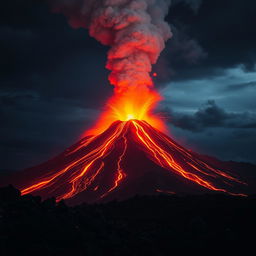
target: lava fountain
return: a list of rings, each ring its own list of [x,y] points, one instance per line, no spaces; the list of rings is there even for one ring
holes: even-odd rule
[[[51,3],[55,12],[63,13],[74,28],[88,28],[90,35],[105,45],[110,46],[106,68],[110,70],[109,81],[114,87],[114,95],[108,100],[105,110],[93,128],[85,133],[85,137],[79,142],[57,157],[41,165],[26,171],[28,179],[21,181],[20,186],[23,195],[32,193],[47,197],[53,196],[59,200],[67,200],[73,203],[84,202],[94,202],[116,198],[123,199],[136,194],[144,194],[165,193],[170,194],[179,193],[216,192],[244,196],[243,189],[246,184],[235,175],[205,161],[198,155],[184,148],[167,136],[164,122],[157,116],[153,114],[153,110],[162,97],[154,88],[152,76],[157,76],[152,71],[152,66],[157,60],[167,41],[172,35],[169,25],[164,20],[169,8],[170,1],[166,0],[55,0]]]

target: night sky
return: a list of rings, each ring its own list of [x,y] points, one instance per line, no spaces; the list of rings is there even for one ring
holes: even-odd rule
[[[52,13],[46,1],[32,0],[12,0],[1,3],[0,27],[0,124],[0,170],[12,170],[26,168],[42,162],[56,155],[77,141],[85,130],[92,125],[104,106],[104,102],[113,91],[107,80],[108,72],[105,68],[106,54],[108,49],[89,36],[85,29],[74,30],[69,26],[64,16]],[[168,123],[173,138],[183,145],[202,154],[211,155],[221,159],[256,163],[256,102],[255,98],[256,88],[256,35],[255,31],[256,19],[256,2],[252,0],[243,1],[237,0],[206,0],[202,1],[190,0],[174,0],[167,19],[171,25],[174,36],[168,43],[157,64],[153,68],[158,74],[155,86],[161,91],[165,98],[157,111],[162,113]]]

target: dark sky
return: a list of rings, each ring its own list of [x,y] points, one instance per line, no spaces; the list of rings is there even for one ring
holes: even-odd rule
[[[112,89],[107,80],[108,71],[104,69],[107,49],[88,36],[87,31],[82,29],[75,30],[70,27],[62,15],[52,13],[45,1],[33,0],[12,0],[1,3],[0,28],[0,124],[0,169],[19,169],[35,165],[56,155],[75,142],[88,127],[90,127],[104,105],[104,100],[111,94]],[[256,35],[255,31],[256,21],[256,2],[252,0],[243,1],[239,0],[205,0],[201,1],[191,0],[174,0],[167,19],[171,25],[174,36],[169,42],[158,63],[153,69],[158,72],[157,87],[165,96],[165,100],[158,109],[165,114],[172,136],[183,145],[204,154],[212,155],[225,160],[256,162],[255,146],[256,142]]]

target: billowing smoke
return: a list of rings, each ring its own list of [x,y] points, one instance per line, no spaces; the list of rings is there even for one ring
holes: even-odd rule
[[[152,70],[152,64],[155,64],[161,52],[165,47],[165,43],[172,35],[169,25],[164,19],[168,12],[170,0],[50,0],[53,7],[53,11],[64,14],[68,19],[71,26],[75,28],[88,28],[91,36],[95,38],[103,44],[111,47],[108,53],[108,61],[106,67],[112,72],[109,76],[110,83],[114,85],[116,92],[120,92],[129,87],[145,86],[149,88],[152,86],[152,80],[150,74]]]

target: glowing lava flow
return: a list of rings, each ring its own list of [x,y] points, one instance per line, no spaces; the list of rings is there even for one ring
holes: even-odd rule
[[[234,195],[244,196],[244,194],[233,192],[232,188],[235,184],[246,185],[242,181],[228,173],[214,167],[204,161],[191,152],[180,146],[165,135],[159,131],[155,129],[145,121],[131,120],[123,122],[119,121],[112,124],[110,128],[100,135],[83,139],[80,144],[66,151],[64,158],[67,163],[64,167],[56,171],[54,170],[47,176],[37,179],[37,181],[22,189],[22,195],[30,193],[35,193],[39,194],[44,191],[49,194],[56,196],[58,201],[65,199],[70,199],[83,192],[95,193],[95,197],[99,200],[106,197],[118,189],[122,189],[122,184],[129,182],[130,174],[127,170],[129,165],[136,164],[131,162],[128,158],[128,149],[134,148],[143,152],[147,158],[171,175],[178,176],[184,179],[208,190],[227,193]],[[171,193],[177,193],[172,188],[170,183],[170,190],[159,188],[153,190],[155,191],[174,191]],[[108,181],[103,183],[102,178],[108,176]]]
[[[122,179],[126,177],[126,175],[124,171],[123,171],[121,167],[121,163],[126,152],[127,148],[127,139],[124,135],[123,137],[124,143],[124,149],[120,157],[119,158],[117,166],[118,170],[117,177],[114,183],[114,186],[107,191],[106,193],[101,196],[101,198],[105,197],[106,195],[112,191],[117,188]]]
[[[224,189],[216,187],[208,181],[202,178],[198,175],[187,171],[180,165],[175,161],[171,154],[166,151],[158,145],[154,140],[145,130],[142,125],[141,125],[135,121],[132,121],[134,126],[136,127],[136,133],[141,142],[142,142],[151,154],[153,158],[158,164],[164,168],[169,169],[176,172],[183,177],[192,181],[210,190],[219,191],[229,193]],[[240,182],[240,181],[227,174],[223,176],[223,173],[208,166],[209,170],[211,170],[216,173],[220,175],[235,181]],[[189,164],[196,172],[208,175],[213,175],[211,174],[207,174],[197,167],[188,162],[185,163]],[[189,161],[196,162],[193,158]],[[214,177],[218,178],[215,175]]]
[[[142,190],[148,193],[163,193],[172,194],[191,190],[199,192],[213,191],[235,195],[245,195],[241,191],[246,184],[221,168],[204,161],[202,157],[189,151],[182,147],[165,135],[167,130],[164,123],[154,112],[155,107],[162,99],[161,95],[154,89],[154,80],[158,75],[152,70],[152,65],[156,63],[167,42],[172,36],[169,24],[165,21],[171,1],[167,0],[158,1],[146,0],[133,1],[127,0],[110,1],[106,0],[94,0],[68,1],[50,0],[53,10],[66,16],[70,25],[75,28],[88,28],[89,34],[104,45],[109,46],[106,68],[111,71],[109,77],[110,84],[114,85],[114,95],[105,103],[106,107],[98,119],[96,125],[85,133],[82,140],[59,156],[37,167],[27,170],[27,177],[33,177],[18,184],[22,189],[22,195],[33,193],[47,197],[56,197],[58,201],[63,200],[76,200],[81,199],[85,202],[95,202],[109,198],[114,195],[134,195]]]
[[[100,146],[96,147],[96,149],[89,152],[79,159],[73,162],[66,167],[47,179],[33,185],[21,191],[23,195],[39,190],[43,189],[52,185],[56,182],[56,180],[60,178],[65,174],[70,173],[69,178],[65,181],[71,185],[70,190],[57,198],[59,200],[70,198],[83,190],[87,188],[87,187],[90,182],[86,182],[86,178],[88,179],[87,174],[91,168],[95,164],[96,166],[96,161],[106,156],[116,140],[119,136],[123,130],[124,123],[117,127],[117,128]],[[100,167],[96,172],[96,176],[95,174],[90,177],[89,180],[90,181],[94,179],[103,167],[105,163],[101,162]],[[84,146],[85,147],[91,143],[93,143],[94,138],[90,138],[89,141],[85,141]],[[84,148],[80,145],[77,149],[72,152],[73,153],[82,148]]]

